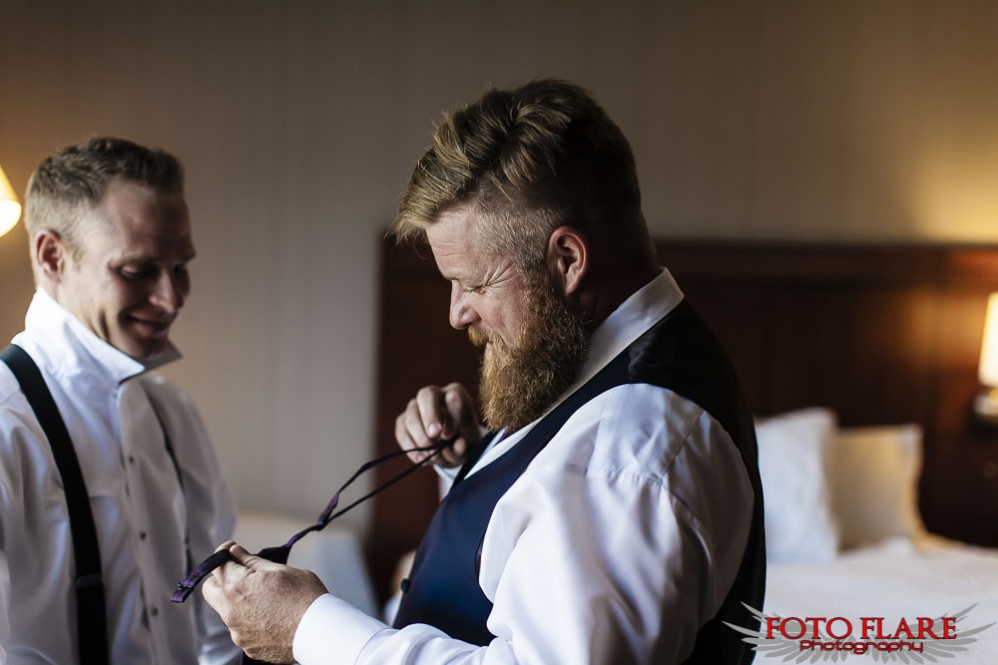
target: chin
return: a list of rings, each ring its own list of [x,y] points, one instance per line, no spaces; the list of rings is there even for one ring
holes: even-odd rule
[[[115,346],[120,350],[134,359],[143,362],[166,350],[168,343],[166,340],[126,340],[123,344]]]

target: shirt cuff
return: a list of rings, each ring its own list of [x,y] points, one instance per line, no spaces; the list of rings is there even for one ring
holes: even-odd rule
[[[303,665],[317,664],[328,665],[353,665],[362,650],[375,634],[388,628],[386,624],[364,613],[345,601],[327,593],[316,599],[305,612],[296,631],[293,643],[293,653],[296,660]]]

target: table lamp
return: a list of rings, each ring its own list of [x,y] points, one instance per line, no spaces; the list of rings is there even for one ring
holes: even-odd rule
[[[979,381],[989,389],[978,396],[975,401],[974,408],[978,415],[987,420],[998,423],[998,291],[990,295],[987,308],[979,369]]]
[[[2,236],[12,229],[19,219],[21,212],[21,206],[15,193],[8,179],[0,165],[0,236]]]

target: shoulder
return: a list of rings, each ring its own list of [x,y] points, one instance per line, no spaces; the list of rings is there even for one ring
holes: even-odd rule
[[[51,450],[45,443],[47,439],[35,414],[15,379],[5,364],[0,363],[0,506],[8,507],[11,497],[22,496],[41,478],[54,471],[51,458]]]
[[[4,363],[0,361],[0,409],[16,395],[20,393],[20,387],[10,368]]]
[[[607,390],[578,409],[561,429],[538,459],[541,464],[551,463],[596,472],[622,473],[660,482],[666,481],[678,456],[686,445],[699,445],[701,440],[723,431],[714,419],[695,403],[668,389],[648,384],[626,384]]]
[[[717,523],[716,515],[750,516],[754,496],[748,470],[731,436],[712,415],[694,402],[671,390],[648,384],[627,384],[606,391],[577,410],[523,474],[524,485],[535,484],[541,493],[549,493],[554,488],[568,496],[624,497],[624,504],[632,506],[652,502],[696,522]]]
[[[33,432],[40,429],[37,418],[34,413],[16,378],[5,363],[0,362],[0,438],[6,441],[11,439],[14,433],[27,428]]]

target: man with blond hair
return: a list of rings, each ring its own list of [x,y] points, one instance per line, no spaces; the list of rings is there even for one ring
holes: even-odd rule
[[[26,199],[26,222],[37,290],[27,312],[24,327],[0,358],[0,663],[46,663],[98,665],[109,663],[232,663],[240,656],[215,612],[203,605],[188,607],[169,604],[169,593],[194,559],[207,554],[234,529],[234,507],[200,416],[189,397],[149,371],[179,357],[168,334],[191,289],[187,266],[194,254],[181,165],[173,155],[116,138],[95,138],[61,150],[44,160],[30,179]]]
[[[420,462],[434,442],[450,442],[434,461],[452,483],[416,555],[393,627],[366,616],[326,591],[310,573],[264,561],[227,542],[234,561],[217,570],[203,591],[249,655],[280,663],[479,663],[584,664],[749,663],[754,653],[724,621],[747,626],[753,621],[742,603],[762,608],[765,566],[762,499],[753,426],[727,358],[666,270],[658,266],[641,209],[635,161],[626,138],[586,91],[566,82],[545,79],[511,90],[491,90],[474,104],[446,115],[413,173],[399,213],[398,235],[427,239],[441,274],[451,282],[450,322],[484,350],[480,387],[484,428],[466,389],[456,384],[421,389],[395,423],[398,443]]]

